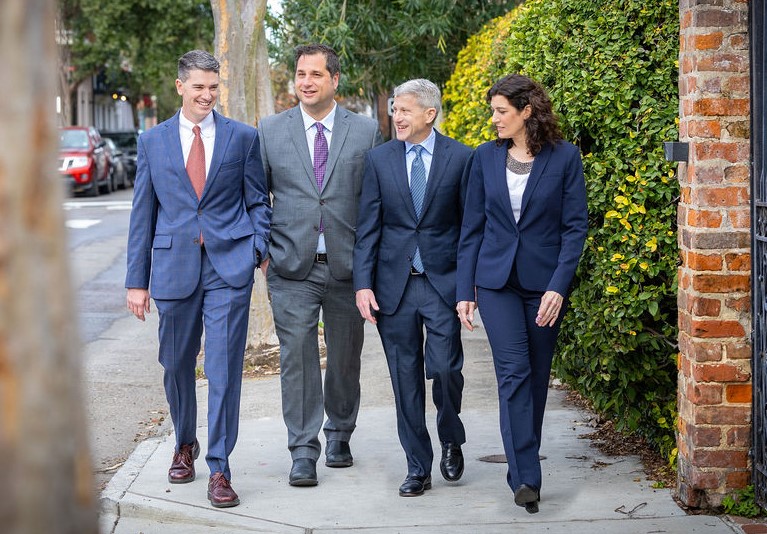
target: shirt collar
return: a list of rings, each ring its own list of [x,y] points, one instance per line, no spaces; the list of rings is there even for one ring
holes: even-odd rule
[[[425,140],[418,144],[422,146],[426,151],[429,155],[433,155],[436,140],[436,136],[434,128],[432,128],[430,134]],[[408,153],[415,144],[405,141],[405,152]]]
[[[309,130],[317,122],[321,122],[324,128],[332,133],[334,124],[335,114],[338,105],[334,102],[333,107],[327,115],[322,120],[318,121],[305,112],[305,111],[300,103],[299,106],[304,124],[305,130]]]
[[[213,134],[215,125],[214,113],[210,112],[199,124],[201,131],[201,136],[207,137]],[[179,124],[182,131],[189,132],[190,135],[195,124],[184,116],[183,112],[179,111]]]

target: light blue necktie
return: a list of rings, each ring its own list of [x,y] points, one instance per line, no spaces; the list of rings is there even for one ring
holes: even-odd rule
[[[414,145],[411,149],[416,155],[411,167],[410,181],[411,195],[417,217],[420,218],[423,204],[426,187],[426,173],[421,154],[424,149],[422,145]],[[417,246],[414,256],[412,264],[415,270],[419,272],[424,272],[424,267],[421,258],[420,252]]]

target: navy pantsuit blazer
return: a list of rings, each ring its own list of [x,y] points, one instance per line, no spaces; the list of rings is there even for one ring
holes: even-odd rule
[[[506,159],[508,144],[490,141],[477,148],[472,160],[458,255],[458,301],[475,301],[475,286],[490,289],[499,289],[505,286],[515,264],[520,284],[524,289],[541,292],[552,290],[566,297],[583,248],[588,228],[585,183],[583,178],[581,157],[577,147],[563,140],[555,145],[545,145],[536,156],[523,194],[519,222],[514,220],[506,179]]]

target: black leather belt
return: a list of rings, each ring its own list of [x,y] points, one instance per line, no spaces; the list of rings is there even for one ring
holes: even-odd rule
[[[327,262],[327,254],[325,253],[317,253],[315,256],[315,260],[313,260],[317,263],[326,264]]]
[[[420,272],[416,270],[412,265],[410,268],[410,275],[413,276],[421,276],[425,274],[424,272]]]

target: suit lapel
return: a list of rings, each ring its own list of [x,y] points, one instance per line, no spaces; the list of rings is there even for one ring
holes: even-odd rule
[[[329,149],[328,159],[323,184],[323,188],[327,186],[339,157],[343,145],[349,131],[348,111],[340,106],[337,106],[335,114],[331,141]]]
[[[298,105],[288,111],[288,126],[289,136],[295,148],[306,174],[307,178],[311,183],[316,191],[317,189],[317,184],[314,176],[314,172],[306,139],[306,130],[304,126],[303,118]]]
[[[508,142],[504,142],[494,147],[493,167],[494,173],[493,181],[499,192],[499,196],[502,200],[504,211],[512,225],[516,226],[516,222],[513,213],[506,176],[506,159],[508,148]]]
[[[392,171],[392,175],[397,188],[401,193],[403,200],[403,204],[416,222],[418,219],[416,215],[408,180],[406,159],[405,150],[405,143],[401,141],[397,141],[391,144],[391,153],[389,159]]]
[[[233,131],[233,127],[230,120],[214,111],[214,117],[216,129],[214,148],[210,166],[202,196],[204,197],[207,192],[211,187],[217,175],[223,159],[223,155],[226,153],[231,136]]]
[[[523,194],[520,212],[520,220],[522,219],[527,205],[535,189],[550,158],[552,150],[550,145],[546,144],[536,156]]]
[[[184,160],[183,151],[180,139],[179,122],[180,110],[169,121],[164,124],[163,140],[170,163],[171,168],[177,170],[176,175],[180,182],[182,187],[187,190],[194,200],[197,201],[197,195],[192,185],[185,167]]]
[[[427,184],[424,200],[421,213],[421,219],[426,212],[431,201],[435,195],[445,174],[445,170],[449,164],[452,154],[447,152],[447,141],[445,137],[435,130],[436,137]]]

